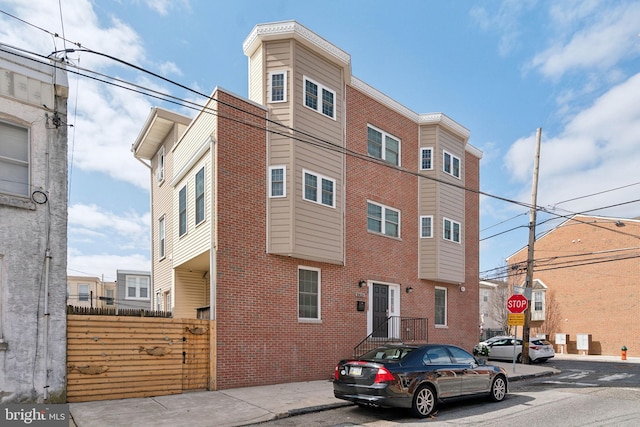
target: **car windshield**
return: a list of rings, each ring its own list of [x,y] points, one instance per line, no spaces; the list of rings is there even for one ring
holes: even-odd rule
[[[414,349],[410,347],[384,347],[382,348],[378,348],[364,354],[360,359],[372,360],[376,359],[381,360],[398,360],[402,359]]]

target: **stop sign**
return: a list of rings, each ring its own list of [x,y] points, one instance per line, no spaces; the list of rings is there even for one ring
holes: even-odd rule
[[[515,314],[523,313],[527,309],[528,305],[528,300],[524,295],[520,294],[514,294],[508,298],[507,303],[507,309],[510,313]]]

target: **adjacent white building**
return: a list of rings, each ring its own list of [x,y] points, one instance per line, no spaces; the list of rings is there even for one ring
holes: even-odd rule
[[[56,62],[48,63],[0,45],[0,402],[42,402],[61,403],[66,401],[66,319],[67,211],[67,109],[68,85],[66,73]]]

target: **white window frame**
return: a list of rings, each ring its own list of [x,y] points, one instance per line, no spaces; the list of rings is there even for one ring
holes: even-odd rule
[[[165,296],[163,298],[164,302],[164,311],[167,312],[171,312],[172,310],[172,299],[171,290],[167,290],[169,291],[165,291],[163,295]]]
[[[397,209],[378,203],[368,200],[367,203],[367,228],[368,232],[377,234],[393,238],[401,238],[401,211]],[[397,225],[397,235],[387,233],[387,223],[390,223],[387,219],[388,213],[387,211],[392,211],[397,213],[398,220]],[[369,217],[369,206],[370,204],[381,208],[381,219]],[[381,230],[380,231],[369,228],[369,220],[379,221],[381,226]]]
[[[178,232],[179,238],[187,234],[188,228],[187,217],[188,219],[187,210],[187,204],[188,206],[187,200],[188,196],[187,191],[187,187],[185,184],[178,192],[178,228],[179,234]],[[184,220],[184,230],[181,229]],[[184,194],[184,200],[182,200],[182,194]],[[182,205],[184,205],[184,209],[182,209]]]
[[[433,170],[433,166],[434,162],[433,154],[434,152],[433,147],[422,147],[421,149],[420,147],[419,164],[419,169],[422,170]],[[424,167],[423,158],[425,152],[429,152],[430,153],[429,160],[429,167]]]
[[[419,228],[420,232],[420,238],[433,238],[434,235],[433,230],[433,226],[434,224],[433,219],[434,219],[433,215],[421,215],[420,218]],[[429,220],[428,235],[425,235],[424,230],[425,229],[424,222],[427,218]]]
[[[158,157],[158,166],[156,174],[157,182],[161,183],[164,181],[165,177],[165,149],[166,148],[162,147],[159,152]]]
[[[0,193],[8,194],[23,197],[29,197],[31,193],[31,155],[30,132],[29,128],[5,121],[0,121],[0,136],[6,136],[7,140],[12,143],[12,150],[6,149],[0,146]],[[22,151],[23,145],[26,149],[24,153],[25,158],[13,154]],[[0,142],[5,140],[1,137]],[[11,153],[11,157],[6,156]],[[24,172],[26,168],[26,175]]]
[[[461,178],[461,173],[462,163],[460,158],[445,150],[443,150],[443,171],[446,173],[459,179]],[[457,168],[455,167],[457,162]]]
[[[304,169],[302,171],[302,199],[308,201],[325,206],[335,208],[336,206],[336,180],[311,171]],[[314,176],[316,178],[315,199],[307,197],[306,175]],[[330,182],[332,186],[331,199],[331,204],[324,203],[323,195],[324,191],[324,181]]]
[[[297,275],[297,290],[298,321],[301,322],[321,322],[322,317],[321,314],[321,269],[312,267],[302,266],[298,266]],[[301,294],[300,287],[300,273],[302,270],[307,271],[313,271],[317,272],[317,290],[316,295],[317,313],[317,317],[302,317],[300,311],[301,306],[300,301]]]
[[[195,176],[195,194],[194,203],[195,221],[195,225],[199,225],[201,223],[205,221],[206,217],[206,177],[205,166],[199,169]],[[198,178],[200,175],[202,178],[202,190],[200,194],[198,191]],[[199,200],[203,201],[199,206]]]
[[[108,289],[105,291],[106,295],[105,294],[106,298],[107,296],[106,305],[111,306],[115,305],[115,290],[113,289]]]
[[[441,327],[439,328],[447,327],[448,323],[447,324],[448,310],[448,290],[446,287],[442,287],[436,286],[434,294],[434,325],[436,328]],[[437,291],[441,291],[444,292],[444,304],[443,323],[437,323],[438,319],[437,318],[436,311],[438,307],[436,305],[436,301]]]
[[[442,234],[444,240],[449,241],[460,244],[462,240],[462,226],[460,222],[444,217],[443,220],[443,236]],[[457,239],[456,240],[455,231],[457,225],[458,231]],[[448,230],[451,236],[447,236],[447,232]]]
[[[90,295],[89,284],[78,284],[77,287],[78,295],[77,300],[80,302],[89,302],[90,300]],[[86,289],[86,294],[85,292],[81,292],[81,287],[85,289]]]
[[[286,198],[286,166],[282,165],[276,166],[269,166],[269,174],[268,178],[269,186],[269,198]],[[274,187],[273,172],[278,170],[282,170],[282,194],[274,194]]]
[[[150,279],[148,276],[138,275],[125,275],[125,300],[129,300],[150,301]],[[141,289],[146,287],[147,291],[147,297],[141,297]],[[129,288],[135,288],[135,296],[129,296]],[[130,280],[136,281],[130,285]]]
[[[546,296],[546,290],[533,290],[531,300],[531,320],[545,320]],[[539,303],[541,307],[539,310],[536,306]]]
[[[158,241],[159,245],[158,248],[158,254],[159,260],[165,259],[166,253],[166,218],[163,214],[158,221]]]
[[[268,90],[269,98],[268,103],[280,103],[287,102],[287,70],[275,70],[269,73]],[[274,92],[273,93],[274,88],[273,83],[273,77],[279,75],[283,75],[283,99],[278,100],[273,98]]]
[[[370,124],[367,124],[367,151],[368,155],[394,165],[397,166],[401,166],[401,149],[402,143],[401,139]],[[369,128],[381,134],[381,152],[380,156],[373,154],[369,151]],[[398,145],[397,158],[397,162],[392,162],[387,159],[387,139],[391,139],[397,141]]]
[[[303,105],[307,108],[321,114],[326,117],[336,120],[336,116],[337,102],[336,92],[323,85],[312,79],[306,76],[303,76],[303,86],[302,91],[303,101]],[[316,101],[316,106],[315,108],[307,104],[307,90],[306,92],[307,81],[317,86]],[[330,115],[326,114],[323,109],[324,101],[323,92],[325,91],[331,93],[333,96],[332,113],[334,114]]]

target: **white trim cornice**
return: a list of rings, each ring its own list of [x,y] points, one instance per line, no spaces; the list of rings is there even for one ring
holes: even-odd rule
[[[305,27],[296,21],[283,21],[274,23],[260,24],[256,25],[243,44],[243,50],[246,56],[251,56],[258,47],[260,41],[279,39],[293,38],[298,40],[327,56],[331,57],[337,62],[346,67],[350,67],[351,62],[351,58],[349,54]]]
[[[416,113],[405,106],[352,75],[350,86],[390,108],[419,124],[439,124],[449,129],[461,137],[466,141],[470,136],[470,131],[449,117],[442,113],[432,113],[420,114]],[[478,157],[482,157],[482,152],[474,147],[474,150],[470,152]],[[471,147],[468,143],[467,146]]]

